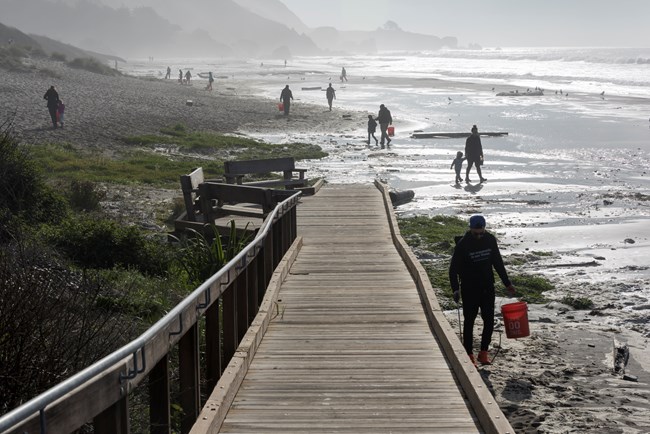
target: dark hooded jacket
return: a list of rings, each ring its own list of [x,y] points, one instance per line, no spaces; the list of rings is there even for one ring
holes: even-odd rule
[[[377,121],[381,124],[392,124],[392,117],[390,111],[384,106],[385,107],[380,107],[379,113],[378,114]]]
[[[454,292],[459,290],[459,279],[464,293],[478,292],[485,289],[490,289],[494,287],[494,280],[493,267],[507,288],[511,283],[506,272],[495,236],[487,232],[479,239],[473,237],[469,230],[456,244],[449,268],[449,278],[451,287]]]

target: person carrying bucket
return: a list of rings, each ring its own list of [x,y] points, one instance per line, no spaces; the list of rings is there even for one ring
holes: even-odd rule
[[[496,271],[511,297],[515,294],[515,289],[508,277],[495,237],[485,230],[486,222],[482,215],[473,215],[469,220],[469,230],[457,241],[449,268],[449,278],[454,300],[457,304],[462,296],[464,321],[463,326],[463,345],[473,364],[477,365],[473,350],[473,333],[474,323],[480,309],[483,326],[478,361],[482,364],[490,364],[488,353],[494,326],[495,293],[493,268]]]

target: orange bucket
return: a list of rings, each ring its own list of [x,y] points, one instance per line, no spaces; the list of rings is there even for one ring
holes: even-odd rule
[[[527,314],[527,304],[524,302],[516,302],[501,306],[501,312],[503,317],[507,338],[520,338],[529,336],[529,326]]]
[[[284,105],[283,103],[279,103],[278,106],[278,110],[280,111],[284,111]]]
[[[389,126],[387,129],[387,133],[390,137],[394,136],[395,130],[394,126]]]

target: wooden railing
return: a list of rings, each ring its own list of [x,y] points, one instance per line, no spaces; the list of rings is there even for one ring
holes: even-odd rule
[[[202,407],[200,391],[201,373],[205,373],[206,390],[212,391],[255,316],[274,270],[297,236],[296,208],[300,193],[296,193],[282,202],[269,214],[254,240],[217,273],[196,289],[171,311],[138,338],[63,382],[0,418],[0,433],[71,433],[92,420],[95,434],[123,434],[129,432],[129,397],[131,392],[148,377],[149,431],[153,433],[170,433],[172,404],[178,405],[182,410],[180,429],[183,434],[190,431]],[[171,389],[170,361],[178,350],[177,397],[172,403]],[[205,317],[205,326],[200,326],[201,317]]]

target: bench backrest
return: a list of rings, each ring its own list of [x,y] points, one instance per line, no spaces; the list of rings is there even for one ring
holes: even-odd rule
[[[186,220],[191,221],[196,221],[196,213],[201,211],[199,204],[196,203],[198,195],[198,185],[204,182],[204,174],[202,168],[200,167],[195,169],[189,174],[180,176],[180,180],[186,212]]]
[[[281,158],[258,160],[224,161],[224,171],[228,174],[249,174],[258,173],[281,172],[295,169],[295,161],[293,157],[286,157]]]

